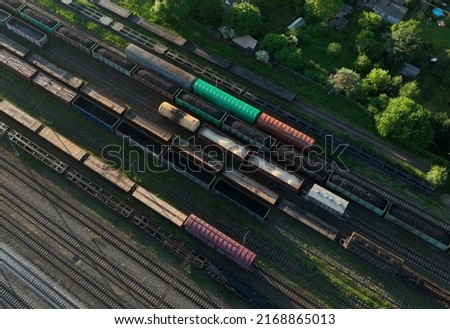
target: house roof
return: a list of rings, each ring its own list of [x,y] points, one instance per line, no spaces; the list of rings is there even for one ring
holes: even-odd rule
[[[406,62],[405,62],[401,69],[398,72],[402,75],[406,77],[414,79],[415,78],[419,75],[420,71],[421,70],[417,67],[413,65]]]
[[[350,5],[344,3],[340,9],[340,10],[336,15],[337,18],[342,18],[351,13],[353,9],[354,8]]]
[[[254,49],[256,46],[258,41],[249,35],[245,35],[247,36],[242,36],[233,38],[232,41],[237,44],[241,47],[245,49],[250,48],[250,49]]]
[[[402,20],[408,10],[408,8],[391,1],[387,0],[378,0],[373,9],[380,12],[380,14],[384,14],[395,19],[395,20],[400,21]]]

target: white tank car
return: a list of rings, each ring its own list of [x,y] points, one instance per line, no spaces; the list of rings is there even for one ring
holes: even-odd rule
[[[196,118],[186,113],[180,109],[166,102],[160,104],[158,111],[160,114],[181,126],[190,131],[194,132],[198,129],[200,125],[200,121]]]

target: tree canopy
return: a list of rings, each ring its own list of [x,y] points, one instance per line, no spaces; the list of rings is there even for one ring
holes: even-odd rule
[[[389,55],[390,61],[395,64],[399,64],[405,62],[413,62],[422,54],[423,41],[421,37],[421,31],[420,22],[416,20],[410,20],[406,21],[402,21],[391,26],[391,30],[386,43],[386,49]]]
[[[350,69],[344,67],[338,70],[337,70],[335,74],[330,75],[328,82],[336,91],[344,93],[348,97],[353,95],[359,91],[361,79],[359,74]]]
[[[390,99],[390,100],[385,111],[375,117],[377,129],[381,136],[385,137],[389,137],[404,144],[414,148],[421,147],[425,147],[429,145],[433,139],[433,131],[431,121],[431,113],[419,104],[408,98],[399,96],[401,97]]]
[[[304,8],[307,13],[313,17],[317,18],[319,20],[327,22],[331,18],[338,13],[343,4],[343,0],[305,0]]]
[[[364,12],[358,20],[358,24],[364,29],[371,30],[369,31],[374,31],[380,28],[383,22],[381,16],[373,12]]]
[[[234,3],[230,11],[227,16],[227,25],[232,28],[233,28],[237,36],[249,35],[253,35],[257,33],[261,27],[262,23],[261,15],[260,11],[257,7],[250,3],[246,2],[240,3]]]
[[[395,77],[391,77],[388,71],[378,68],[373,68],[362,81],[362,88],[365,93],[369,96],[378,95],[381,93],[385,93],[389,95],[393,95],[396,94],[399,88],[402,81],[400,76]]]
[[[427,173],[426,177],[427,181],[431,183],[432,185],[436,187],[440,187],[444,186],[447,182],[448,176],[448,172],[447,168],[440,166],[436,165],[431,168],[431,170]]]

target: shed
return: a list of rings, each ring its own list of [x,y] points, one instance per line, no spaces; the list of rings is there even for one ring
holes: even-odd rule
[[[306,26],[306,21],[301,17],[300,17],[296,19],[287,26],[287,28],[289,31],[297,29],[299,29],[304,26]]]
[[[353,8],[352,6],[344,3],[340,9],[340,10],[336,15],[337,18],[342,18],[348,15],[352,12]]]
[[[236,37],[232,39],[233,42],[241,47],[245,49],[249,49],[254,50],[258,42],[258,41],[249,35],[245,35],[245,36]]]
[[[417,67],[413,65],[406,62],[405,62],[398,72],[403,76],[409,79],[414,79],[419,75],[420,71],[421,70]]]

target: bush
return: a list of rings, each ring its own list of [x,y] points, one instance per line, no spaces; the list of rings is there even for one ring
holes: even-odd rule
[[[447,168],[440,166],[434,165],[431,169],[427,174],[426,177],[427,181],[436,187],[440,187],[444,186],[447,182],[448,176],[448,172]]]
[[[257,60],[266,63],[268,63],[270,59],[269,53],[267,51],[263,50],[258,50],[260,51],[257,51],[255,55],[256,55]]]
[[[330,43],[329,43],[326,50],[328,54],[332,56],[337,57],[341,54],[342,50],[342,47],[340,43],[336,42],[332,42]]]
[[[261,43],[261,47],[269,52],[269,53],[274,54],[284,48],[287,48],[296,45],[297,39],[295,36],[287,36],[283,34],[279,34],[269,33],[263,39]]]
[[[365,73],[369,72],[372,67],[372,62],[369,57],[365,54],[363,53],[364,54],[359,54],[354,63],[355,70],[356,70],[361,73]]]

